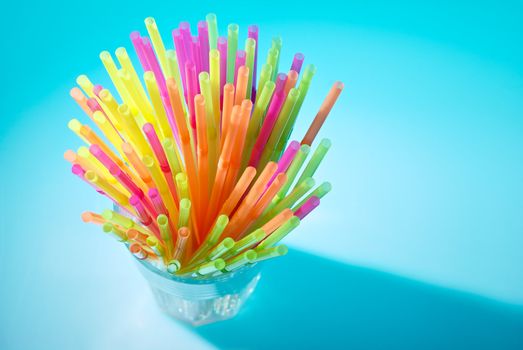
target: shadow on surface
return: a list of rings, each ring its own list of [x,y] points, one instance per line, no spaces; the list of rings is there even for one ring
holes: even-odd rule
[[[291,249],[285,258],[266,262],[257,289],[238,316],[231,320],[198,328],[196,332],[221,349],[386,349],[523,349],[523,308],[497,302],[474,295],[430,285],[374,270],[343,264]]]

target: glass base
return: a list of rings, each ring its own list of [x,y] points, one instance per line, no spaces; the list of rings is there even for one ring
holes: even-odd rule
[[[158,305],[164,312],[177,319],[195,326],[217,322],[234,317],[254,290],[260,278],[260,271],[257,265],[246,267],[233,272],[207,279],[185,278],[173,276],[142,261],[138,261],[139,269],[148,282]]]

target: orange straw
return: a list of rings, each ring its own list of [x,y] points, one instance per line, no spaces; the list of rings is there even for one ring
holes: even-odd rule
[[[247,88],[249,77],[249,68],[245,66],[241,66],[238,71],[236,86],[235,105],[240,105],[245,98],[247,93]]]
[[[195,96],[194,100],[196,116],[197,136],[198,142],[197,147],[198,169],[199,197],[199,208],[196,209],[199,213],[198,217],[202,217],[206,209],[206,205],[208,201],[209,191],[209,170],[208,151],[206,115],[206,109],[205,100],[202,95],[199,94]]]
[[[261,227],[263,231],[267,233],[267,235],[269,235],[282,225],[284,223],[290,219],[293,215],[293,211],[289,208],[287,208],[283,210],[278,214]]]
[[[289,71],[286,82],[284,88],[285,95],[287,95],[290,90],[295,87],[296,84],[298,79],[299,74],[296,71],[292,70],[290,71]]]
[[[87,104],[87,98],[84,94],[78,87],[75,87],[70,90],[70,95],[77,103],[88,116],[94,121],[92,115],[93,117],[93,113]]]
[[[302,145],[306,144],[310,146],[326,119],[332,108],[339,96],[344,87],[344,83],[337,81],[339,82],[335,82],[321,106],[303,139],[301,142]]]
[[[238,203],[245,193],[254,178],[256,174],[256,168],[252,167],[247,167],[244,171],[230,195],[224,203],[220,211],[220,215],[221,214],[229,216],[231,212],[235,209]]]
[[[83,222],[88,223],[100,224],[104,224],[106,221],[101,215],[91,212],[87,211],[87,212],[82,213],[81,217],[82,217]]]
[[[223,90],[223,106],[222,110],[221,133],[221,149],[223,147],[227,133],[231,124],[232,110],[234,105],[234,101],[235,89],[233,84],[225,84]]]
[[[134,169],[135,169],[138,175],[146,185],[149,188],[154,188],[155,185],[147,169],[140,158],[136,153],[133,147],[128,143],[123,143],[122,147],[123,153],[124,153]]]

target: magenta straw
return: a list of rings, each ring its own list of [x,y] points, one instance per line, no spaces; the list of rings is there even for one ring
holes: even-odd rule
[[[100,96],[98,96],[101,90],[103,90],[103,86],[98,84],[96,85],[94,85],[93,89],[93,93],[98,97]]]
[[[138,31],[133,31],[130,35],[131,40],[138,57],[144,71],[150,71],[150,67],[146,58],[144,49],[143,44],[143,40]]]
[[[168,93],[166,85],[165,78],[162,71],[149,39],[144,37],[143,39],[144,49],[145,55],[149,65],[154,75],[162,97],[164,98],[168,98]]]
[[[245,65],[246,59],[246,52],[243,50],[237,50],[236,55],[235,67],[234,80],[234,85],[236,86],[238,71],[240,67]]]
[[[275,88],[274,93],[274,95],[283,94],[285,85],[287,80],[287,75],[284,73],[280,73],[277,75]]]
[[[161,167],[162,172],[171,172],[170,166],[169,166],[167,158],[160,141],[156,133],[152,124],[150,123],[145,123],[142,129],[146,137],[149,142],[154,153],[159,163],[160,169]]]
[[[148,192],[149,199],[150,199],[155,209],[156,213],[161,214],[165,214],[163,215],[169,216],[168,212],[162,200],[158,190],[155,188],[150,188]]]
[[[192,51],[192,37],[189,22],[181,22],[179,26],[180,32],[182,36],[183,40],[183,44],[185,49],[186,60],[189,61],[193,61],[194,59]]]
[[[209,72],[209,42],[208,25],[206,21],[199,21],[198,24],[198,34],[200,45],[200,51],[202,62],[202,70],[208,72]]]
[[[101,149],[101,147],[95,144],[92,144],[89,148],[90,153],[105,167],[106,167],[109,171],[111,167],[117,167],[119,168],[117,164]]]
[[[290,71],[291,70],[295,71],[299,74],[301,70],[304,60],[304,55],[301,53],[296,53],[294,56]]]
[[[178,64],[181,71],[185,66],[186,60],[185,47],[184,49],[183,39],[179,29],[174,29],[172,32],[173,39],[176,51],[175,51],[177,56]],[[181,79],[183,87],[178,87],[183,89],[185,100],[187,101],[187,86],[185,78],[185,74],[181,74]]]
[[[273,175],[267,185],[266,188],[270,186],[276,177],[278,173],[286,172],[291,163],[301,146],[300,142],[296,141],[292,141],[287,148],[280,158],[277,164],[277,171]]]
[[[223,102],[223,88],[226,83],[227,56],[227,38],[225,37],[219,37],[217,41],[217,47],[219,52],[220,58],[220,97],[221,105]]]
[[[316,196],[311,196],[302,206],[295,211],[294,216],[296,216],[301,220],[305,217],[314,209],[320,204],[320,198]]]
[[[135,195],[132,195],[129,200],[129,201],[131,205],[136,211],[138,217],[141,222],[146,226],[150,226],[152,223],[152,219],[141,202],[139,197]]]
[[[93,113],[97,111],[103,112],[103,109],[95,98],[91,98],[87,99],[87,105]]]
[[[190,120],[191,126],[194,132],[196,129],[196,120],[194,106],[194,98],[197,93],[197,89],[198,83],[196,74],[196,70],[195,66],[193,62],[187,62],[185,66],[185,72],[187,84],[187,92],[189,112],[190,116]]]
[[[202,64],[201,53],[201,47],[198,36],[192,36],[191,40],[193,56],[197,75],[203,70]]]
[[[259,30],[257,25],[252,25],[248,27],[248,38],[253,38],[256,44],[255,47],[254,60],[252,76],[252,85],[251,100],[254,104],[256,97],[256,78],[257,68],[258,46],[258,38]]]

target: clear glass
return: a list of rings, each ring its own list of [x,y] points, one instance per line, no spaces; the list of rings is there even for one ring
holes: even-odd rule
[[[147,281],[160,308],[165,312],[173,317],[196,326],[216,322],[234,317],[254,290],[260,278],[260,269],[258,264],[253,265],[228,273],[207,279],[183,278],[171,275],[143,261],[137,260],[139,269]]]

